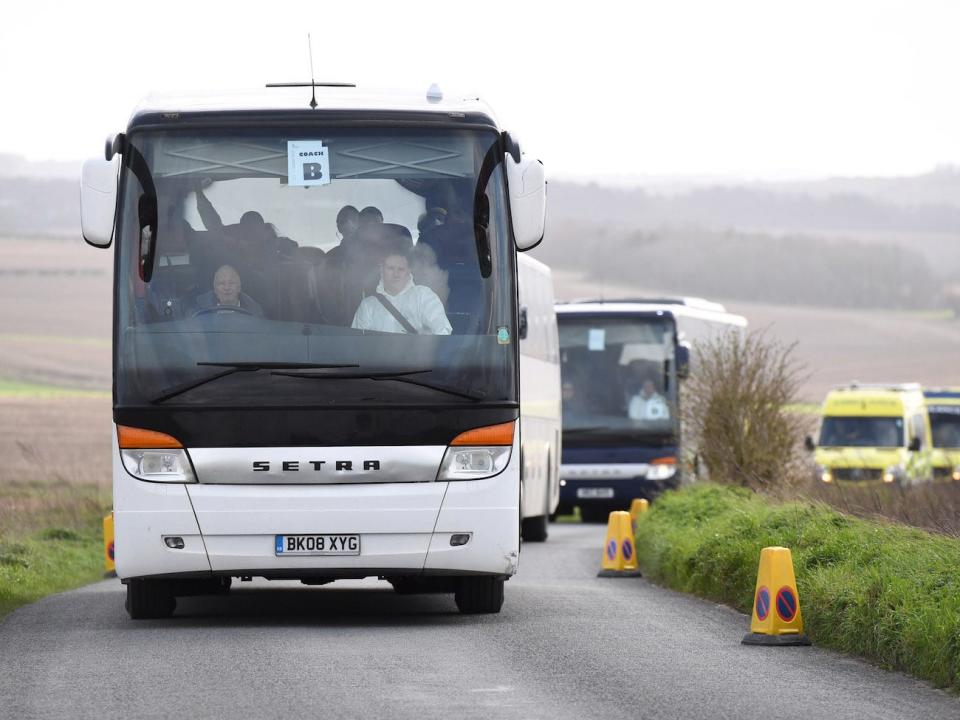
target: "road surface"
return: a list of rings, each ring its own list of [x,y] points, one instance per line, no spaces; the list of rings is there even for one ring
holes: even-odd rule
[[[664,590],[642,579],[597,579],[603,527],[556,524],[546,545],[525,544],[519,574],[508,583],[503,613],[491,616],[460,616],[450,595],[399,596],[381,581],[345,582],[312,588],[289,582],[235,584],[230,597],[181,599],[175,617],[164,621],[130,621],[124,610],[121,586],[115,579],[49,598],[19,610],[0,623],[0,718],[117,718],[444,718],[448,719],[669,718],[873,718],[960,718],[960,700],[912,679],[818,648],[770,648],[739,645],[750,619],[725,607]]]

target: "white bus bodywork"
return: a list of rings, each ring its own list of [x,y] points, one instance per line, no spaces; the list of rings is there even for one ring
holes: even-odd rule
[[[503,581],[518,571],[522,432],[529,432],[533,456],[525,504],[537,515],[555,506],[559,410],[539,406],[507,435],[501,431],[488,447],[468,429],[462,435],[480,440],[462,446],[453,436],[441,443],[306,445],[302,442],[192,447],[166,432],[128,430],[115,420],[113,448],[113,490],[117,574],[128,587],[127,607],[132,617],[162,617],[174,612],[175,596],[225,590],[231,577],[258,576],[321,583],[340,578],[385,577],[408,590],[426,586],[456,592],[458,606],[465,612],[498,612],[503,599]],[[494,123],[492,111],[480,101],[317,88],[318,118],[328,111],[380,118],[386,112],[398,126],[459,122],[472,114]],[[136,118],[155,118],[171,123],[196,116],[228,128],[240,116],[249,127],[251,114],[270,112],[270,118],[315,117],[304,111],[311,89],[289,89],[245,96],[152,98],[135,112],[128,135],[133,132]],[[509,232],[517,251],[535,246],[543,236],[544,184],[541,164],[523,157],[509,135],[501,132],[507,190]],[[125,242],[118,229],[118,162],[125,143],[121,136],[108,141],[107,159],[86,162],[82,182],[83,235],[91,246],[109,247],[115,235]],[[358,554],[280,555],[279,537],[316,534],[356,538]],[[456,461],[475,447],[491,452],[490,478],[456,480]],[[554,381],[538,377],[530,393],[558,398],[558,370],[553,362]],[[140,474],[150,457],[175,479],[152,482]],[[542,287],[531,305],[538,334],[547,316]],[[508,348],[517,347],[510,326],[503,326],[494,340]],[[124,268],[117,261],[118,294],[125,292]],[[240,173],[254,172],[246,160],[233,162]],[[535,466],[545,450],[553,467]],[[210,164],[216,171],[228,166],[228,160],[218,159]],[[398,160],[415,174],[417,160]],[[540,265],[538,282],[550,281]],[[415,422],[429,423],[429,415],[420,414]],[[115,393],[115,419],[122,410]],[[277,433],[268,423],[263,434]],[[203,161],[199,150],[190,162]]]
[[[518,284],[521,319],[520,359],[521,405],[521,446],[523,489],[523,539],[540,542],[547,538],[548,518],[556,509],[559,499],[559,465],[562,446],[559,349],[552,277],[549,267],[525,254],[518,257]]]

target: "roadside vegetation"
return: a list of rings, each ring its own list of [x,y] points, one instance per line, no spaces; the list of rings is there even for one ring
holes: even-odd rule
[[[696,345],[693,372],[685,387],[683,412],[684,442],[689,454],[687,460],[697,479],[749,488],[781,500],[804,500],[829,504],[841,512],[868,519],[884,519],[960,537],[960,483],[940,483],[906,487],[882,485],[824,485],[815,478],[812,454],[802,447],[802,438],[815,430],[819,417],[819,406],[797,400],[807,371],[794,358],[794,346],[781,344],[760,331],[740,335],[731,333]]]
[[[960,483],[912,488],[823,486],[815,481],[811,458],[800,442],[815,420],[796,399],[803,371],[792,359],[793,349],[755,333],[718,337],[695,348],[695,360],[683,410],[686,439],[699,482],[661,496],[637,525],[638,560],[646,576],[671,588],[693,593],[751,613],[760,552],[766,546],[785,546],[792,550],[805,630],[816,644],[867,658],[887,668],[905,671],[936,685],[960,691],[960,537]]]
[[[704,483],[661,496],[637,526],[638,561],[646,576],[666,586],[728,604],[748,614],[751,610],[760,550],[766,545],[791,547],[806,632],[817,645],[862,656],[888,668],[904,671],[940,686],[960,691],[960,540],[886,522],[854,518],[819,503],[804,500],[781,503],[748,489]]]
[[[756,489],[773,487],[800,476],[807,461],[802,452],[800,442],[810,425],[810,416],[787,409],[797,406],[804,371],[793,358],[793,346],[781,344],[761,331],[741,333],[731,331],[698,343],[695,349],[693,371],[684,389],[682,415],[685,445],[694,450],[693,461],[699,475]]]
[[[5,482],[0,485],[0,618],[22,605],[36,600],[46,595],[79,586],[99,579],[103,573],[102,517],[109,511],[109,500],[98,485],[63,483],[27,483]]]
[[[5,459],[0,471],[0,618],[22,605],[48,595],[98,580],[103,574],[102,518],[110,509],[109,433],[105,420],[109,418],[109,398],[37,393],[34,386],[0,382],[0,454]]]

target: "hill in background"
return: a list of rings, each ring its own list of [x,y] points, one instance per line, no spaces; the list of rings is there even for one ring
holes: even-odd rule
[[[654,191],[561,183],[550,183],[547,239],[534,254],[556,268],[579,271],[597,282],[635,286],[639,291],[757,302],[847,308],[960,309],[960,171],[943,169],[923,176],[892,179],[840,179],[788,184],[753,183]]]

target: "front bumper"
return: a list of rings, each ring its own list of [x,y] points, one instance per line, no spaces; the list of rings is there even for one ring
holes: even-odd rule
[[[519,463],[512,461],[502,473],[488,479],[454,482],[416,482],[332,485],[290,485],[170,484],[145,482],[128,475],[121,462],[114,440],[114,501],[116,569],[120,579],[163,576],[248,575],[271,577],[360,577],[390,574],[481,574],[509,576],[517,571],[519,552]],[[275,535],[312,533],[361,534],[361,554],[356,556],[275,556]],[[471,539],[464,545],[451,546],[451,534],[469,533]],[[164,537],[180,537],[184,545],[176,549],[166,546]]]
[[[560,506],[565,509],[586,505],[606,505],[627,507],[634,498],[642,498],[650,500],[663,491],[677,487],[680,481],[679,472],[675,472],[670,478],[653,480],[646,477],[650,467],[645,464],[627,465],[566,465],[561,466],[560,497]]]

